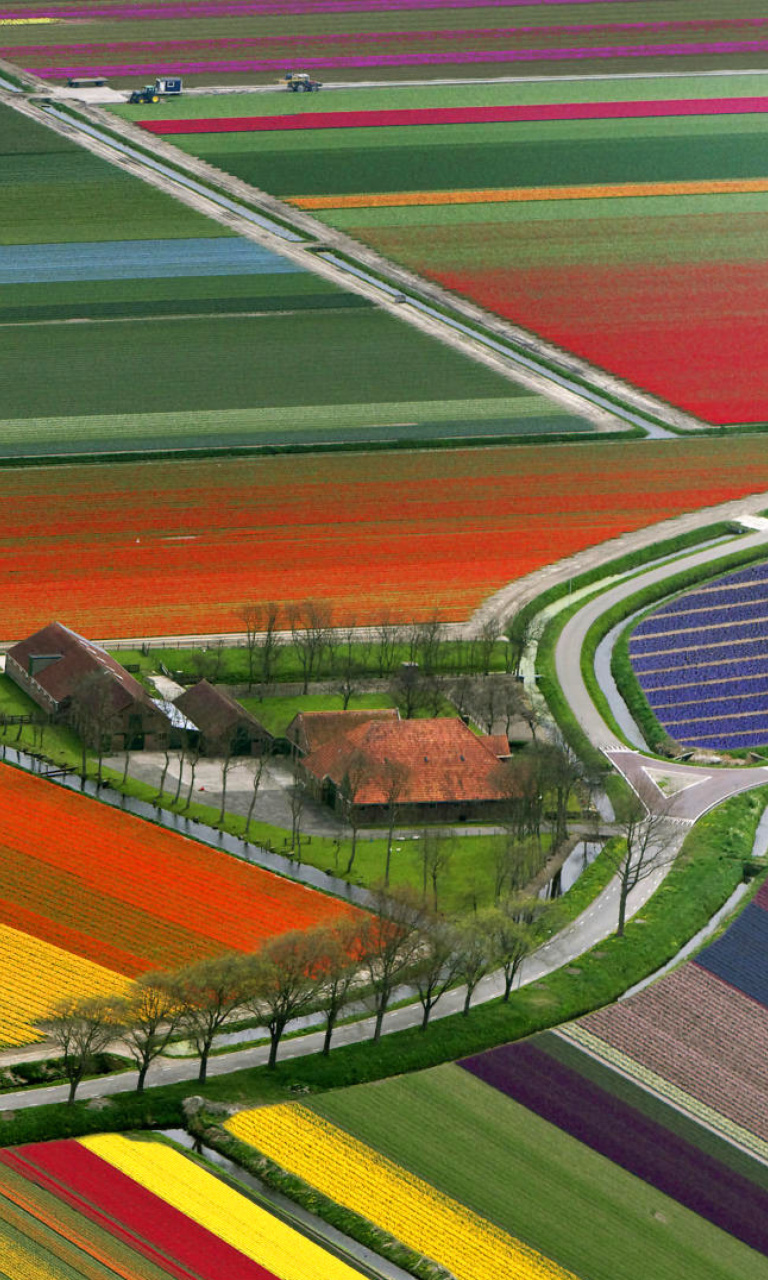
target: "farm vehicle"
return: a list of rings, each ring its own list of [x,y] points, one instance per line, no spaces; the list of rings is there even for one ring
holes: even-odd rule
[[[153,85],[146,85],[141,89],[137,89],[132,92],[128,101],[132,104],[151,103],[157,103],[161,97],[170,97],[179,96],[182,91],[182,80],[178,77],[157,77]]]
[[[322,87],[322,83],[311,78],[307,72],[302,73],[286,73],[284,79],[288,90],[294,92],[318,92]]]

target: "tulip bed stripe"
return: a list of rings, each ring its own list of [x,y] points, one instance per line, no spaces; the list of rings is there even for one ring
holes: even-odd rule
[[[503,1231],[311,1111],[295,1104],[281,1104],[238,1113],[224,1127],[341,1205],[360,1214],[410,1247],[449,1268],[458,1280],[498,1280],[502,1276],[525,1280],[573,1280],[571,1273]]]
[[[125,989],[126,978],[154,968],[172,968],[228,950],[256,951],[266,937],[355,912],[344,904],[217,851],[9,767],[0,765],[0,934],[3,965],[0,975],[0,1043],[22,1043],[35,1037],[33,1026],[63,994],[103,995]]]
[[[358,1280],[358,1272],[211,1174],[179,1151],[161,1142],[131,1139],[113,1133],[79,1139],[80,1150],[91,1159],[97,1157],[107,1171],[108,1177],[112,1175],[154,1197],[161,1211],[184,1216],[193,1234],[209,1233],[223,1252],[237,1250],[235,1261],[238,1270],[220,1272],[213,1280],[232,1275],[239,1280],[336,1280]]]
[[[649,118],[685,116],[759,114],[768,111],[768,97],[748,97],[744,98],[693,99],[653,101],[519,105],[476,107],[398,109],[370,111],[304,112],[300,114],[186,119],[147,119],[136,122],[149,132],[161,135],[382,127],[532,121]]]
[[[661,607],[636,625],[630,637],[629,652],[634,671],[657,718],[672,737],[687,744],[724,749],[749,747],[768,740],[768,697],[763,679],[768,673],[765,654],[768,641],[768,583],[765,567],[757,565],[727,576],[704,588],[691,591]]]
[[[757,1250],[768,1254],[768,1189],[757,1187],[749,1180],[596,1084],[578,1071],[564,1065],[546,1052],[546,1037],[529,1042],[509,1045],[461,1061],[464,1069],[606,1157]]]
[[[303,274],[302,268],[271,250],[245,239],[224,237],[208,238],[136,240],[0,246],[0,284],[151,279],[263,275]]]
[[[446,205],[516,203],[688,196],[697,195],[732,195],[768,192],[768,179],[717,179],[699,181],[593,184],[539,187],[495,188],[446,191],[413,191],[331,196],[290,196],[285,198],[295,207],[306,210],[401,207],[423,207]]]
[[[0,1152],[0,1162],[52,1193],[165,1272],[176,1280],[222,1280],[222,1276],[233,1276],[240,1280],[282,1280],[279,1274],[260,1265],[216,1236],[75,1141],[62,1140]],[[216,1180],[209,1174],[204,1174],[214,1190]]]

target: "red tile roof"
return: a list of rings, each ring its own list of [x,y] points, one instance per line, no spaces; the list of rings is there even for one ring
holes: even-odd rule
[[[328,777],[340,787],[346,784],[353,790],[353,802],[357,805],[386,805],[393,777],[397,777],[399,784],[398,804],[419,804],[501,800],[509,798],[511,775],[492,750],[458,718],[440,718],[429,720],[396,720],[369,722],[339,733],[304,759],[304,767],[319,780]]]
[[[347,733],[350,729],[371,722],[383,720],[391,721],[399,719],[399,711],[393,708],[338,711],[300,712],[293,718],[286,731],[286,736],[304,751],[309,753],[321,748],[325,743],[335,740],[341,734]]]

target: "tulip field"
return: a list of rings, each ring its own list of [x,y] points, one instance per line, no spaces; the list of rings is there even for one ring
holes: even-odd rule
[[[153,114],[135,106],[114,108],[186,151],[275,195],[450,290],[707,424],[764,423],[768,405],[759,353],[766,347],[768,187],[762,154],[768,96],[761,76],[732,74],[728,79],[696,76],[511,84],[339,91],[309,107],[279,95],[235,95],[161,105]]]
[[[18,640],[55,617],[94,639],[241,631],[240,607],[245,600],[328,600],[336,623],[377,623],[388,609],[393,620],[411,621],[440,610],[446,620],[466,619],[485,597],[515,578],[619,534],[768,487],[768,458],[759,436],[736,439],[598,443],[404,453],[356,454],[140,464],[134,467],[84,466],[1,471],[0,587],[3,597],[2,640]]]
[[[759,1280],[766,1264],[759,1250],[667,1195],[456,1064],[327,1093],[306,1104],[287,1103],[238,1113],[225,1123],[229,1131],[314,1187],[447,1267],[460,1280],[495,1280],[500,1275],[541,1280],[636,1280],[640,1258],[646,1273],[664,1280],[695,1280],[705,1274],[735,1280]],[[723,1194],[732,1198],[736,1178],[724,1183]],[[765,1229],[756,1223],[753,1235]]]
[[[30,457],[285,445],[582,432],[592,430],[589,420],[503,377],[306,270],[288,256],[241,237],[6,106],[0,105],[0,161],[3,167],[4,214],[0,240],[0,362],[15,372],[5,385],[0,415],[0,457]]]
[[[173,968],[230,950],[256,951],[266,938],[291,929],[304,929],[354,910],[338,901],[178,835],[7,766],[0,769],[0,1044],[18,1044],[36,1038],[34,1026],[56,1000],[68,994],[114,994],[126,989],[127,980],[151,969]]]
[[[105,1134],[79,1140],[64,1140],[6,1149],[0,1153],[0,1253],[3,1274],[10,1280],[135,1280],[224,1280],[356,1280],[361,1273],[323,1249],[177,1149],[144,1135],[134,1138]]]
[[[460,1063],[473,1077],[701,1217],[764,1256],[768,1254],[768,1180],[765,1175],[768,1133],[763,1101],[768,1084],[765,1049],[768,1044],[768,981],[764,961],[768,940],[768,892],[765,885],[725,932],[691,961],[631,997],[553,1032],[476,1055]]]
[[[641,621],[631,634],[630,658],[638,680],[658,720],[673,738],[688,746],[722,749],[747,748],[768,742],[768,664],[765,657],[768,634],[768,567],[762,564],[727,576],[669,602]]]
[[[106,74],[117,84],[150,74],[180,73],[193,84],[269,82],[297,63],[326,79],[341,80],[460,76],[589,74],[728,65],[763,66],[768,52],[768,17],[761,8],[734,1],[726,12],[712,0],[691,3],[657,0],[649,14],[647,4],[562,0],[541,5],[534,0],[513,0],[504,6],[479,0],[325,0],[173,0],[166,2],[83,0],[27,0],[8,7],[0,35],[2,56],[54,82],[70,75]]]

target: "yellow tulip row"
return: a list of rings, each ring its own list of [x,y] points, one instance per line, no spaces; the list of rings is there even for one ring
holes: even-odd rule
[[[460,1280],[571,1280],[571,1274],[519,1241],[303,1106],[288,1103],[237,1113],[225,1125],[235,1135],[332,1199],[369,1220],[407,1245],[448,1268]]]
[[[361,1280],[360,1273],[339,1260],[250,1200],[216,1178],[176,1149],[158,1142],[130,1139],[118,1134],[101,1134],[80,1139],[81,1143],[106,1162],[282,1280]]]
[[[7,1045],[25,1044],[42,1038],[35,1024],[45,1017],[55,1003],[69,996],[105,996],[127,992],[131,982],[121,975],[51,944],[4,925],[0,925],[0,1044]]]

